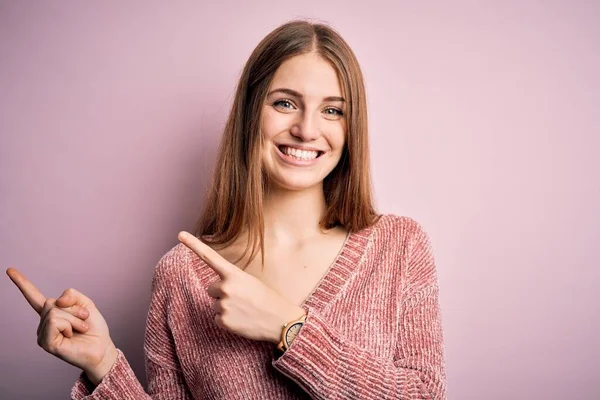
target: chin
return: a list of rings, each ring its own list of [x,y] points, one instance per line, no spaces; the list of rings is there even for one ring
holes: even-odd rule
[[[272,180],[271,185],[280,189],[292,191],[298,191],[305,190],[316,187],[322,187],[323,180],[306,179],[297,179],[293,180],[288,178],[284,178],[282,179]]]

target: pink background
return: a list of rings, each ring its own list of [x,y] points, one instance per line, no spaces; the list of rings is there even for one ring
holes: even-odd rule
[[[114,342],[122,349],[145,385],[142,345],[152,271],[159,258],[175,244],[178,230],[191,229],[202,204],[208,176],[241,67],[260,39],[278,25],[297,16],[329,21],[351,44],[365,72],[368,94],[374,189],[379,211],[411,216],[422,223],[432,238],[438,264],[450,399],[597,399],[600,362],[597,241],[600,237],[599,117],[600,103],[600,3],[591,1],[527,1],[379,2],[370,0],[351,4],[347,1],[258,2],[159,2],[1,1],[0,15],[0,266],[20,268],[47,296],[55,297],[71,286],[93,298],[108,321]],[[43,351],[36,343],[37,316],[5,274],[0,281],[0,399],[66,398],[80,371]]]

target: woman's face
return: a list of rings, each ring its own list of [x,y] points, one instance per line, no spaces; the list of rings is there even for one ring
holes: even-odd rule
[[[282,63],[275,74],[262,110],[262,131],[264,142],[262,153],[263,166],[270,175],[270,184],[289,190],[299,190],[322,184],[323,179],[334,169],[341,157],[346,134],[346,108],[337,75],[332,65],[314,53],[310,53],[294,57]],[[316,159],[314,152],[293,150],[294,154],[286,154],[291,151],[288,147],[299,149],[313,149],[318,151]]]

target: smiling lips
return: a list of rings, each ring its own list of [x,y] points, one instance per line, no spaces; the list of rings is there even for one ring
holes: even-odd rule
[[[302,150],[287,146],[283,145],[278,147],[284,154],[293,156],[299,159],[306,160],[317,158],[320,152],[313,150]]]
[[[283,161],[289,164],[297,166],[307,166],[314,165],[320,157],[325,152],[317,151],[304,151],[291,148],[283,145],[281,146],[276,146],[278,150],[277,153],[279,154]]]

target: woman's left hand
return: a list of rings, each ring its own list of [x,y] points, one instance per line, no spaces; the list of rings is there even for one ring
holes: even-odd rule
[[[276,344],[280,342],[283,325],[306,314],[304,309],[294,304],[253,276],[226,260],[214,250],[202,242],[193,235],[186,232],[179,232],[178,239],[195,253],[204,261],[220,276],[221,280],[211,284],[208,288],[209,296],[217,299],[213,306],[215,313],[215,322],[221,328],[248,339],[272,342]]]

